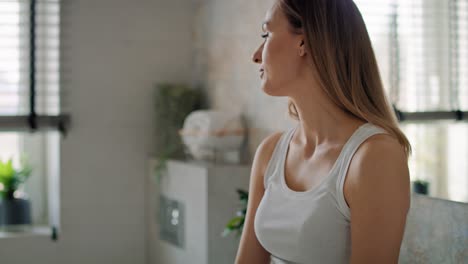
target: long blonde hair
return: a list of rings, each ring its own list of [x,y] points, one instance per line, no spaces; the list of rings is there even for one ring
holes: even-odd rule
[[[305,43],[315,67],[318,81],[321,87],[331,100],[342,110],[361,119],[381,127],[397,138],[404,149],[407,160],[412,152],[411,144],[399,127],[396,115],[385,94],[373,48],[363,18],[355,3],[351,0],[278,0],[277,4],[286,16],[293,32],[297,33],[302,32],[305,37]],[[288,105],[289,115],[294,119],[299,120],[297,110],[293,102],[289,100]]]

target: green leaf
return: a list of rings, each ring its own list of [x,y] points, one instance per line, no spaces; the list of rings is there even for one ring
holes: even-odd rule
[[[225,228],[222,233],[221,236],[225,237],[231,233],[233,231],[229,230],[231,229]]]
[[[244,190],[240,189],[237,189],[237,191],[241,200],[247,200],[248,198],[248,192]]]
[[[239,228],[239,227],[243,222],[245,217],[239,216],[231,219],[226,226],[226,228],[231,229],[231,230]]]
[[[0,181],[3,185],[3,191],[1,191],[1,195],[4,197],[5,193],[9,191],[18,189],[22,183],[23,183],[31,176],[32,168],[27,161],[27,157],[23,154],[20,158],[20,166],[21,166],[19,170],[15,170],[13,167],[13,160],[11,157],[8,162],[4,162],[0,160]]]
[[[4,163],[3,161],[0,161],[0,181],[4,182],[3,181],[10,178],[14,178],[13,177],[15,173],[12,163],[12,158],[10,158],[8,162]],[[2,180],[3,179],[5,180]]]

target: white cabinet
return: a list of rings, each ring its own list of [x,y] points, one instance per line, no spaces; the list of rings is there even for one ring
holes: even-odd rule
[[[157,160],[149,159],[149,171],[147,179],[146,198],[147,203],[146,207],[148,232],[147,245],[148,258],[151,264],[233,264],[240,240],[233,233],[226,237],[220,236],[226,224],[242,206],[236,189],[248,190],[251,165],[216,164],[204,162],[169,160],[167,164],[167,170],[163,174],[158,185],[154,173],[154,168]],[[164,229],[169,231],[161,234],[160,229],[163,225],[159,216],[168,216],[166,223],[175,225]],[[165,211],[159,211],[160,197],[173,206]],[[171,241],[180,240],[182,246],[178,246]],[[180,231],[179,236],[176,231]]]

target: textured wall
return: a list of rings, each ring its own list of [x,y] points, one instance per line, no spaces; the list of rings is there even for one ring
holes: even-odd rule
[[[239,111],[246,116],[251,129],[249,145],[251,156],[263,137],[276,130],[283,130],[294,122],[287,115],[287,98],[276,98],[264,94],[260,87],[260,81],[258,71],[258,66],[251,62],[252,54],[261,42],[261,24],[267,10],[271,5],[271,0],[254,1],[240,0],[235,1],[225,0],[198,1],[196,13],[197,25],[195,32],[195,55],[194,80],[207,87],[211,106],[216,109]],[[468,263],[468,204],[457,203],[413,194],[412,208],[408,217],[407,228],[402,247],[400,258],[400,263]]]
[[[205,1],[198,1],[196,13],[197,25],[194,36],[195,54],[195,60],[193,81],[207,88],[210,107],[221,110],[235,111],[244,114],[247,120],[250,130],[249,140],[250,156],[254,153],[257,146],[266,135],[274,131],[283,129],[294,122],[287,116],[287,99],[283,97],[272,97],[262,92],[260,84],[259,66],[251,61],[252,55],[264,39],[261,38],[261,25],[265,17],[265,13],[272,1],[257,1],[239,0],[233,1],[207,0]]]

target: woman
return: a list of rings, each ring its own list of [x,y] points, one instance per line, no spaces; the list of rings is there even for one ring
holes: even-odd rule
[[[399,128],[397,119],[385,95],[374,54],[366,28],[360,13],[352,0],[277,0],[267,13],[262,36],[265,40],[254,54],[253,59],[260,67],[263,91],[272,96],[287,96],[289,100],[289,113],[298,121],[297,125],[283,133],[275,133],[265,138],[256,151],[251,174],[247,213],[236,259],[236,264],[283,263],[332,263],[373,264],[397,263],[411,200],[408,160],[412,150],[408,140]]]

